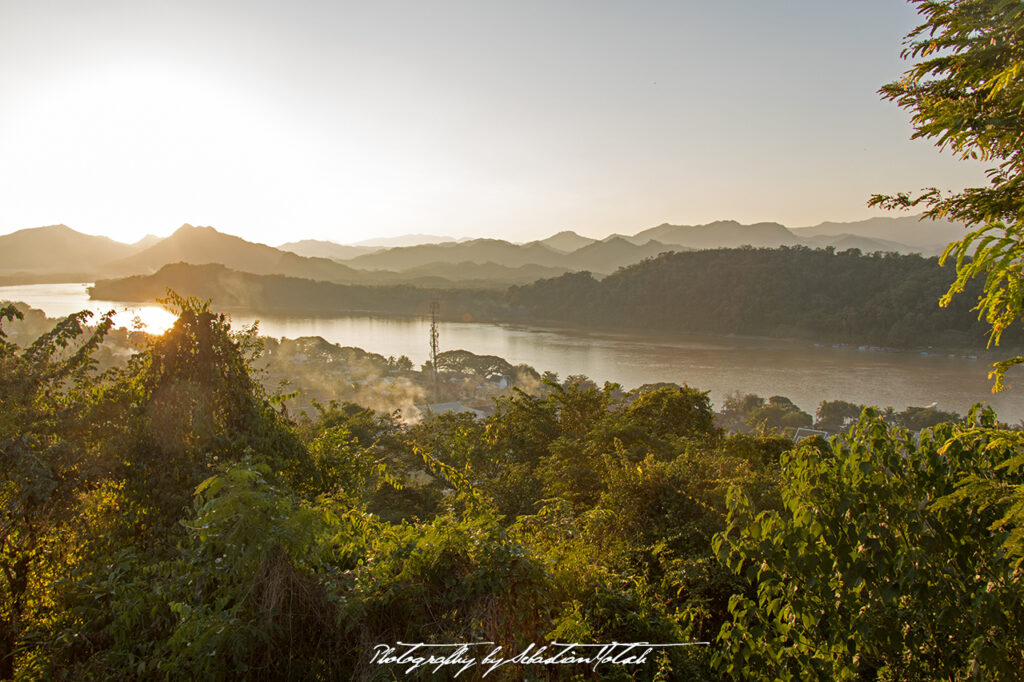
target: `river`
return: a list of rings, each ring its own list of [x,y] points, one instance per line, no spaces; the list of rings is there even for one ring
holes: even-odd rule
[[[1001,356],[983,352],[973,355],[880,350],[861,347],[836,347],[803,341],[725,337],[658,338],[566,331],[491,324],[442,322],[439,327],[440,350],[465,349],[478,354],[497,355],[514,364],[526,363],[542,371],[552,371],[563,377],[583,374],[597,381],[614,381],[628,388],[655,382],[683,383],[708,391],[718,407],[729,392],[787,396],[812,415],[820,401],[839,399],[901,410],[908,406],[925,406],[936,402],[938,408],[964,413],[975,401],[992,404],[1001,419],[1014,423],[1024,419],[1024,380],[1019,371],[1008,374],[1008,390],[993,396],[987,374],[990,363]],[[429,321],[425,319],[365,316],[305,317],[257,316],[236,313],[231,316],[235,327],[259,321],[260,334],[277,337],[321,336],[332,343],[355,346],[387,356],[407,355],[417,366],[428,358]],[[115,309],[117,323],[129,327],[137,316],[152,332],[161,332],[175,319],[159,306],[88,299],[84,284],[40,284],[0,287],[0,300],[22,301],[55,317],[86,309],[100,312]]]

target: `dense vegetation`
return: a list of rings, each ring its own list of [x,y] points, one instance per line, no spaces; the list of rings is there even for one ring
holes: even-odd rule
[[[186,295],[216,300],[218,305],[226,308],[287,315],[319,315],[353,313],[416,315],[429,314],[431,301],[438,299],[443,302],[443,313],[447,319],[500,318],[501,292],[468,290],[419,288],[409,285],[347,285],[279,275],[259,275],[233,270],[219,264],[197,265],[178,263],[165,266],[153,275],[142,275],[113,280],[99,280],[90,290],[91,298],[122,301],[152,301],[163,298],[168,288]]]
[[[972,304],[967,296],[956,301],[951,308],[940,308],[937,302],[948,285],[949,275],[939,267],[935,258],[890,253],[864,255],[855,250],[840,252],[799,247],[774,249],[740,249],[668,254],[623,269],[599,282],[583,272],[509,289],[509,302],[535,319],[564,320],[581,324],[606,325],[612,319],[616,325],[659,330],[792,337],[905,347],[933,343],[983,346],[985,327],[970,309]]]
[[[710,642],[708,647],[665,648],[639,665],[504,667],[490,679],[986,680],[1024,678],[1024,434],[1001,427],[992,413],[976,407],[965,420],[919,407],[884,416],[845,402],[822,403],[816,425],[843,431],[829,441],[779,436],[814,420],[783,397],[734,396],[723,415],[746,434],[717,427],[706,394],[687,386],[653,385],[628,392],[575,377],[502,397],[490,418],[445,414],[411,427],[354,404],[318,403],[313,417],[291,418],[252,375],[261,342],[252,331],[236,333],[203,303],[178,298],[178,323],[123,362],[98,371],[111,318],[86,328],[87,313],[69,316],[25,346],[0,334],[0,679],[396,679],[404,666],[373,664],[374,646],[402,642],[488,642],[511,653],[542,642]],[[622,323],[697,331],[845,335],[888,344],[973,329],[963,306],[944,319],[932,309],[935,267],[925,259],[786,249],[661,256],[598,282],[582,273],[511,290],[507,298],[465,297],[459,305],[487,305],[533,318],[567,318],[582,325],[614,317]],[[981,308],[996,338],[1021,317],[1020,124],[1023,8],[1003,0],[918,0],[927,19],[907,49],[930,58],[887,93],[915,112],[919,135],[947,141],[958,153],[998,160],[990,188],[896,200],[981,225],[952,252],[960,257],[977,241],[979,258],[959,261],[957,289],[982,274]],[[400,364],[347,349],[281,343],[280,355],[344,355],[368,366]],[[510,370],[495,359],[452,353],[445,367],[483,375]],[[0,307],[0,327],[23,313]],[[483,677],[478,665],[461,679]]]
[[[969,284],[968,293],[944,308],[937,303],[949,285],[950,274],[939,266],[936,258],[814,249],[785,247],[777,249],[728,249],[665,254],[622,269],[600,281],[585,271],[512,287],[505,292],[450,289],[419,289],[408,286],[348,286],[277,276],[260,276],[232,271],[222,266],[169,265],[154,275],[98,282],[91,292],[95,298],[138,301],[159,299],[167,288],[215,300],[221,305],[277,314],[339,314],[355,312],[394,314],[425,314],[432,299],[439,299],[444,319],[566,324],[601,328],[805,338],[823,341],[910,347],[928,345],[973,348],[983,347],[987,326],[971,308],[982,287]],[[1003,340],[1008,344],[1024,342],[1021,334],[1010,330]]]
[[[933,220],[956,220],[971,228],[963,238],[948,245],[941,258],[955,263],[957,276],[942,301],[946,304],[965,291],[980,290],[983,295],[970,297],[989,326],[990,341],[997,346],[1007,330],[1019,331],[1024,312],[1024,205],[1021,192],[1024,176],[1024,83],[1024,5],[1008,0],[911,0],[922,17],[922,23],[905,38],[902,57],[918,61],[897,80],[879,90],[883,96],[910,112],[914,138],[934,140],[938,146],[965,160],[977,160],[988,165],[986,184],[951,193],[932,187],[919,192],[873,197],[869,203],[903,209],[925,207],[925,216]],[[1024,355],[1016,355],[993,365],[994,390],[1000,390],[1005,371],[1024,362]]]
[[[733,435],[716,428],[706,394],[688,387],[654,385],[628,392],[575,377],[501,399],[489,419],[447,413],[411,427],[352,404],[321,405],[314,418],[289,419],[249,373],[260,342],[250,333],[232,334],[223,318],[195,301],[183,300],[176,326],[137,352],[126,365],[98,373],[91,365],[110,323],[85,328],[83,315],[71,316],[28,347],[0,342],[0,442],[3,539],[0,554],[0,677],[24,679],[393,679],[401,670],[370,663],[374,645],[412,642],[490,641],[514,653],[541,642],[709,642],[711,646],[662,649],[641,666],[604,664],[601,679],[846,678],[1012,677],[1021,670],[1024,630],[1017,528],[997,523],[1013,499],[974,500],[961,494],[978,480],[1019,485],[1022,473],[1004,465],[1024,447],[1020,433],[999,429],[990,414],[977,412],[965,423],[939,425],[915,438],[868,410],[849,434],[832,441],[793,441],[764,431]],[[586,666],[504,667],[488,679],[570,679],[591,673]],[[782,400],[746,399],[751,409],[793,414]]]

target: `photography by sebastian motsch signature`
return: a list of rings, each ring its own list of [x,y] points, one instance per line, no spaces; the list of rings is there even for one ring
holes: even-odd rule
[[[370,661],[372,665],[397,666],[406,675],[418,672],[454,672],[454,678],[475,667],[483,668],[483,678],[506,665],[584,665],[595,671],[602,665],[640,666],[646,664],[654,651],[672,647],[707,646],[709,642],[663,643],[638,642],[626,643],[613,642],[592,644],[551,642],[541,645],[531,643],[522,651],[512,654],[491,642],[433,643],[411,643],[397,642],[393,644],[379,644],[374,646]]]

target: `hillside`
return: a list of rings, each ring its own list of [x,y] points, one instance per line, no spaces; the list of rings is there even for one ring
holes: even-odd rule
[[[387,248],[415,246],[425,244],[444,243],[457,241],[450,237],[424,234],[408,234],[387,238],[372,238],[356,242],[351,246],[364,247],[380,247]]]
[[[652,239],[665,244],[680,245],[692,249],[725,248],[733,248],[745,245],[757,247],[770,247],[795,245],[800,241],[785,227],[776,223],[762,223],[751,225],[743,225],[735,221],[719,221],[703,225],[691,226],[664,224],[639,232],[633,236],[632,241],[642,243]]]
[[[83,234],[62,225],[28,229],[0,237],[0,251],[8,257],[0,264],[0,282],[8,284],[55,281],[73,281],[151,273],[170,263],[221,263],[234,270],[259,274],[277,274],[338,283],[411,283],[443,287],[449,282],[486,289],[520,283],[571,271],[589,271],[603,275],[665,252],[749,246],[767,248],[782,246],[831,247],[838,251],[857,249],[864,253],[882,252],[939,254],[947,243],[962,236],[964,227],[949,222],[921,222],[916,215],[896,218],[882,217],[851,223],[823,223],[814,227],[790,228],[771,222],[744,225],[732,220],[692,226],[665,223],[630,235],[615,234],[598,241],[567,230],[542,240],[520,244],[498,239],[475,239],[456,242],[446,237],[419,235],[365,240],[361,245],[343,245],[321,240],[297,240],[276,248],[219,232],[213,228],[184,225],[165,239],[149,235],[132,245]]]
[[[801,238],[801,244],[815,248],[824,248],[831,247],[838,252],[850,249],[857,249],[865,253],[882,252],[906,253],[922,252],[926,255],[934,255],[933,250],[915,249],[905,244],[882,239],[844,233],[834,235],[821,235]]]
[[[778,223],[766,222],[748,225],[729,220],[718,221],[702,225],[675,225],[667,223],[629,235],[617,234],[606,237],[605,242],[619,237],[638,245],[652,239],[665,244],[695,249],[733,248],[746,245],[757,247],[797,246],[824,247],[831,246],[838,250],[857,248],[866,253],[885,251],[938,255],[949,242],[960,239],[964,233],[964,227],[955,223],[920,221],[919,216],[879,217],[847,223],[825,222],[813,227],[790,228]]]
[[[167,264],[181,262],[195,264],[220,263],[231,269],[258,274],[281,274],[334,282],[352,282],[364,280],[366,275],[327,258],[309,258],[219,232],[211,227],[196,227],[186,224],[160,242],[129,257],[107,263],[102,268],[103,272],[114,274],[142,274],[155,272]]]
[[[533,265],[555,267],[564,266],[565,254],[539,243],[520,245],[497,239],[476,239],[458,243],[445,243],[393,248],[379,253],[365,255],[346,261],[347,265],[360,269],[401,271],[434,263],[456,263],[466,261],[477,263],[495,262],[510,267]]]
[[[946,309],[936,303],[947,288],[953,273],[938,266],[936,258],[890,254],[878,256],[799,248],[710,250],[667,254],[624,269],[599,281],[582,272],[509,289],[508,304],[530,319],[597,327],[808,338],[824,341],[911,347],[933,343],[984,348],[986,326],[971,309],[981,285],[973,284]],[[1015,329],[1013,338],[1004,337],[1004,344],[1021,343],[1021,336]]]
[[[564,253],[570,253],[596,242],[597,240],[582,236],[572,231],[563,231],[537,242],[548,247]]]
[[[627,266],[647,258],[656,256],[664,252],[684,250],[684,247],[670,246],[654,240],[650,240],[643,244],[634,244],[622,238],[595,242],[577,250],[565,257],[570,270],[584,270],[596,273],[614,273],[618,268]]]
[[[136,247],[118,242],[106,237],[89,235],[78,232],[65,225],[55,225],[20,230],[0,237],[0,274],[23,273],[44,274],[53,273],[93,273],[98,265],[114,259],[125,258],[136,251]]]
[[[523,284],[545,278],[556,277],[570,270],[566,267],[548,266],[529,264],[516,267],[511,267],[491,262],[479,263],[465,261],[460,263],[431,263],[406,270],[400,274],[405,282],[414,283],[425,277],[444,278],[450,284],[457,283],[464,286],[469,283],[476,285],[485,285],[489,288],[502,285]]]
[[[608,273],[664,252],[742,247],[772,248],[784,246],[832,247],[839,251],[855,248],[865,253],[882,252],[938,254],[960,228],[952,224],[938,225],[932,230],[927,223],[919,223],[916,217],[879,218],[853,223],[824,223],[816,227],[792,229],[778,223],[767,222],[745,225],[735,221],[718,221],[702,225],[675,225],[667,223],[640,231],[633,235],[615,234],[600,240],[583,237],[572,231],[563,231],[545,239],[521,244],[492,239],[482,239],[394,248],[345,260],[346,265],[358,268],[404,271],[425,266],[466,262],[481,264],[492,262],[512,267],[532,265]]]
[[[345,264],[359,268],[375,269],[379,268],[408,274],[426,268],[438,272],[461,262],[482,265],[493,263],[506,268],[542,268],[548,270],[557,269],[563,271],[586,270],[601,274],[606,274],[649,257],[680,248],[649,240],[637,244],[621,238],[602,241],[594,241],[570,253],[561,252],[539,241],[519,245],[500,240],[482,239],[456,243],[397,248],[348,260]],[[497,276],[486,276],[490,280],[501,279]],[[455,274],[448,278],[463,279]]]
[[[966,232],[963,225],[946,221],[921,221],[919,216],[904,216],[902,217],[878,217],[863,221],[845,223],[825,222],[813,227],[793,228],[792,232],[800,238],[827,237],[835,237],[841,235],[853,235],[870,239],[889,240],[903,244],[914,250],[933,255],[940,253],[948,243],[962,238]]]
[[[381,251],[384,247],[344,245],[329,241],[310,239],[296,241],[278,245],[279,250],[291,252],[301,256],[327,258],[338,261],[343,261],[363,255]]]
[[[151,234],[147,234],[146,236],[129,245],[137,252],[150,247],[160,242],[164,238]]]
[[[447,287],[419,288],[407,285],[349,286],[298,278],[240,273],[218,265],[170,265],[153,275],[97,282],[90,294],[96,299],[150,301],[162,296],[167,286],[183,294],[215,299],[217,306],[248,309],[255,312],[324,315],[358,312],[382,314],[425,314],[433,297],[440,300],[443,319],[544,324],[636,332],[726,334],[802,338],[823,342],[905,347],[929,345],[981,349],[985,344],[985,326],[970,309],[978,291],[975,285],[945,309],[936,304],[948,285],[950,273],[937,266],[937,259],[911,255],[874,255],[796,248],[711,250],[664,254],[620,270],[600,281],[588,273],[570,273],[501,291]],[[1024,339],[1016,329],[1004,335],[1004,346],[1021,344]]]
[[[178,263],[165,266],[154,274],[133,276],[114,280],[100,280],[88,291],[93,299],[143,302],[165,297],[167,287],[184,296],[212,299],[219,309],[242,309],[255,312],[297,315],[327,315],[353,313],[364,313],[418,315],[428,314],[431,300],[438,298],[443,299],[442,312],[448,319],[474,319],[481,316],[494,319],[503,305],[502,293],[465,289],[456,290],[413,287],[408,285],[372,286],[349,285],[276,275],[260,275],[232,270],[220,264],[197,265]]]

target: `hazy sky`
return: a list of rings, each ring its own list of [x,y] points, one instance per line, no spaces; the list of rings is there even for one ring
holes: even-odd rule
[[[955,188],[981,182],[981,172],[922,141],[909,142],[908,115],[878,97],[876,90],[907,67],[898,57],[902,36],[918,22],[911,6],[900,0],[538,0],[282,1],[0,0],[0,233],[55,223],[129,242],[149,233],[165,235],[186,221],[273,244],[306,237],[344,242],[413,232],[528,240],[568,228],[592,236],[636,231],[664,222],[695,224],[721,219],[776,221],[792,226],[861,219],[881,213],[864,206],[869,194],[935,185]]]

